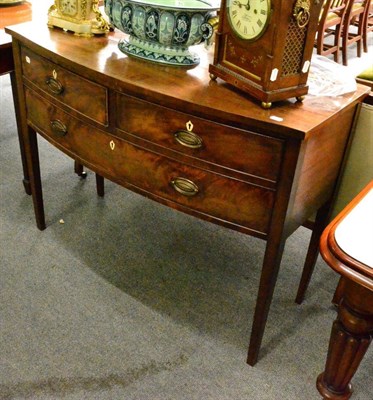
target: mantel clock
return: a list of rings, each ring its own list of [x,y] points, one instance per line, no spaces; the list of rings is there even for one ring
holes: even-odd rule
[[[215,46],[214,60],[209,69],[211,79],[221,78],[232,85],[248,93],[262,102],[262,107],[269,108],[273,102],[295,97],[300,101],[308,91],[307,80],[319,15],[322,5],[322,0],[222,0]]]
[[[85,36],[91,36],[94,34],[103,34],[109,31],[109,24],[103,17],[98,6],[98,0],[54,0],[54,4],[49,8],[48,15],[48,27],[59,27],[65,30],[74,32],[75,34]]]

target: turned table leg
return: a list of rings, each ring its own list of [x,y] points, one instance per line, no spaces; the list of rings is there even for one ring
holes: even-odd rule
[[[354,282],[346,279],[344,283],[342,299],[338,309],[338,318],[333,324],[325,369],[323,373],[318,376],[317,383],[317,388],[324,399],[333,400],[342,400],[349,399],[352,393],[352,388],[351,381],[360,364],[367,350],[372,339],[373,331],[373,292],[370,290]]]
[[[346,284],[347,278],[341,277],[339,280],[338,284],[333,296],[332,303],[334,305],[337,307],[338,307],[340,303],[343,296],[344,288]]]

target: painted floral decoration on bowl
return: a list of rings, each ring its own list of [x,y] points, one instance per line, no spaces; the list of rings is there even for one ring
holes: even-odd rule
[[[129,35],[129,39],[122,39],[119,43],[120,50],[125,54],[152,61],[166,64],[182,66],[195,65],[199,63],[199,57],[189,50],[189,46],[193,46],[211,37],[213,33],[213,26],[209,21],[215,16],[219,6],[218,0],[129,0],[105,0],[105,11],[109,18],[111,24],[116,28]]]

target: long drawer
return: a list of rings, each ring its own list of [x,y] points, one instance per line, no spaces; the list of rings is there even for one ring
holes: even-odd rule
[[[274,182],[278,180],[284,145],[282,140],[251,132],[234,128],[196,117],[122,94],[117,94],[116,117],[116,125],[119,129],[152,142],[164,148],[171,149],[202,160],[211,163],[232,169]]]
[[[33,85],[46,92],[51,96],[68,107],[89,118],[103,125],[108,125],[108,96],[106,88],[71,72],[58,65],[53,63],[46,59],[38,56],[28,49],[23,47],[21,51],[22,53],[22,69],[26,84]]]
[[[28,109],[28,117],[31,124],[58,147],[73,157],[77,157],[93,167],[104,175],[125,186],[134,188],[139,191],[147,193],[162,202],[173,202],[182,207],[186,212],[199,213],[202,218],[213,219],[220,222],[229,221],[229,224],[242,227],[263,234],[267,233],[275,196],[275,192],[271,190],[194,167],[163,155],[130,143],[82,122],[45,100],[32,90],[26,89],[26,101]]]

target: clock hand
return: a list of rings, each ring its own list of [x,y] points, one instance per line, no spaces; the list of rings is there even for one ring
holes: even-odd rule
[[[250,0],[247,0],[247,4],[245,6],[246,10],[248,10],[249,11],[251,7],[250,4]]]
[[[234,5],[238,5],[240,9],[243,5],[244,7],[244,4],[237,0],[234,0],[233,3]]]

